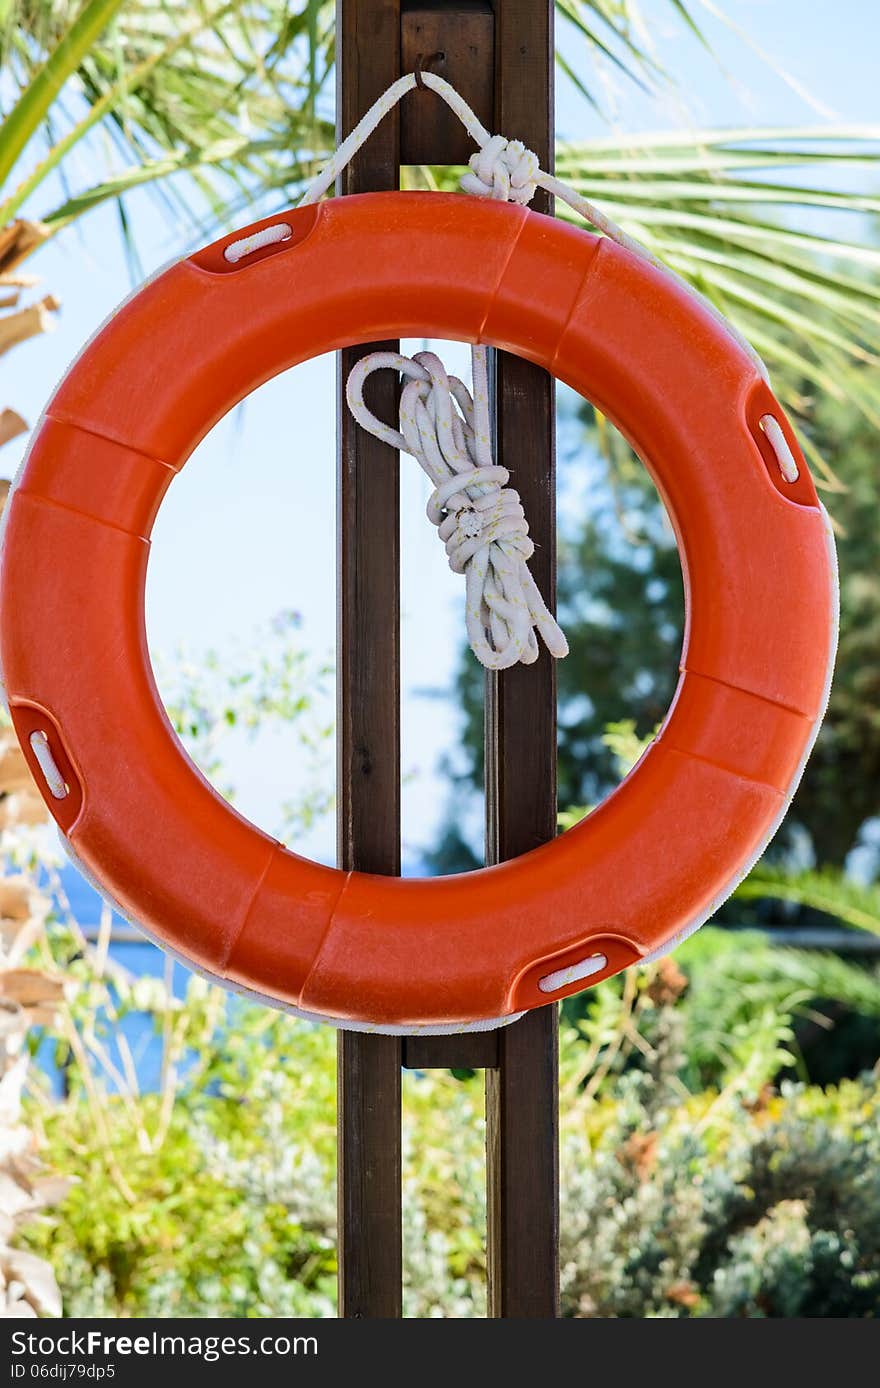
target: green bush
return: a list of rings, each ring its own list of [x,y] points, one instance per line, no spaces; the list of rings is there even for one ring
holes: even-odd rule
[[[880,1189],[877,1091],[873,1083],[852,1081],[829,1093],[786,1082],[780,1093],[751,1106],[740,1097],[721,1115],[712,1111],[717,1098],[704,1095],[677,1110],[659,1111],[652,1120],[641,1083],[626,1086],[587,1158],[578,1134],[565,1134],[566,1194],[563,1209],[563,1292],[567,1314],[588,1316],[831,1317],[875,1316],[880,1312]]]
[[[587,1015],[563,1026],[561,1058],[563,1309],[571,1317],[876,1316],[880,1311],[880,1104],[876,1074],[823,1090],[797,1080],[797,1022],[835,981],[860,1008],[876,1017],[877,981],[869,971],[801,955],[708,932],[681,954],[687,976],[670,960],[594,989]],[[83,1093],[74,1065],[72,1098],[40,1110],[48,1160],[77,1178],[63,1205],[30,1232],[31,1243],[53,1260],[68,1316],[327,1316],[335,1312],[335,1042],[332,1034],[238,1002],[230,1014],[217,991],[194,979],[179,1019],[177,1089],[138,1098]],[[404,1162],[406,1314],[419,1317],[485,1315],[483,1100],[481,1077],[434,1072],[406,1077]],[[728,988],[717,988],[717,970],[728,971]]]

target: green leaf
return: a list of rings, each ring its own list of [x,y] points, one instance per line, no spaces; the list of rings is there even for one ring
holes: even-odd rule
[[[813,909],[835,917],[845,924],[880,935],[880,888],[876,885],[864,886],[836,871],[806,871],[793,873],[759,864],[736,890],[735,895],[743,899],[777,899]]]
[[[123,69],[122,76],[93,104],[84,117],[69,130],[66,135],[52,145],[46,157],[38,163],[9,199],[0,206],[0,226],[8,224],[27,200],[50,173],[54,171],[70,154],[74,148],[95,126],[118,106],[124,103],[125,96],[144,82],[158,65],[167,61],[177,49],[191,40],[196,30],[191,27],[181,32],[175,40],[160,49],[131,71]]]
[[[48,114],[61,89],[121,7],[123,0],[87,0],[77,19],[53,50],[21,95],[0,129],[0,186],[1,188],[21,154]]]

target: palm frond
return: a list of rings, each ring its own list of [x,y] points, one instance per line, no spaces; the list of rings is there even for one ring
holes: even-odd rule
[[[770,1019],[791,1023],[808,1021],[829,1028],[832,1021],[820,1006],[824,999],[868,1017],[880,1017],[880,973],[828,952],[777,947],[766,934],[755,931],[730,931],[707,926],[683,944],[676,956],[691,980],[685,1017],[689,1063],[705,1082],[712,1082],[721,1066],[721,1084],[741,1073],[744,1059]]]
[[[0,226],[24,208],[57,229],[126,185],[150,184],[175,214],[191,212],[194,226],[266,191],[294,188],[305,167],[328,156],[333,144],[329,121],[321,118],[321,98],[335,61],[335,6],[326,0],[204,0],[184,11],[158,0],[7,0],[0,23],[0,68],[14,101],[0,134]],[[595,63],[602,61],[639,84],[667,81],[649,48],[647,31],[636,0],[556,0],[563,27],[585,42],[587,62],[559,57],[562,69],[594,106]],[[161,192],[163,176],[183,172],[197,201]],[[32,206],[55,173],[65,181],[63,204]],[[690,32],[701,34],[683,0],[670,0],[670,11]],[[17,188],[9,187],[9,177],[27,150],[28,167]],[[133,178],[135,165],[150,165],[149,177]],[[96,139],[99,130],[110,134],[107,143]]]
[[[819,129],[703,131],[689,138],[677,132],[565,145],[557,153],[557,174],[703,293],[764,355],[785,405],[806,421],[811,394],[817,389],[853,403],[869,420],[880,419],[880,382],[874,369],[880,357],[880,248],[873,238],[880,196],[868,190],[880,171],[880,127],[828,127]],[[826,463],[821,465],[822,481],[833,488],[840,483]]]
[[[331,128],[315,114],[328,69],[314,46],[328,47],[330,4],[304,0],[292,16],[283,0],[206,0],[182,13],[161,0],[88,0],[70,27],[72,5],[62,0],[45,0],[36,6],[12,0],[13,20],[0,35],[0,56],[7,89],[19,93],[0,133],[0,225],[41,198],[40,214],[54,229],[128,185],[150,184],[160,190],[164,176],[184,172],[190,183],[185,199],[170,189],[168,209],[199,226],[207,213],[214,220],[234,200],[285,184],[305,153],[321,158],[329,151]],[[12,188],[9,176],[27,154],[25,176]],[[63,201],[53,208],[49,199],[58,200],[56,174],[64,176]],[[282,52],[276,44],[282,28],[289,38]]]
[[[737,889],[735,895],[741,899],[774,899],[813,909],[834,917],[847,925],[880,935],[880,886],[860,884],[832,870],[791,872],[759,864]]]
[[[0,128],[0,187],[6,179],[37,129],[45,119],[65,83],[77,70],[121,6],[123,0],[88,0],[67,33],[61,36],[38,67]]]

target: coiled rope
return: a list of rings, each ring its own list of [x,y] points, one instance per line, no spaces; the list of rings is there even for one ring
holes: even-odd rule
[[[350,372],[345,390],[349,407],[356,421],[378,438],[414,456],[435,486],[427,505],[427,517],[437,528],[453,571],[466,575],[466,629],[473,653],[486,668],[497,670],[538,659],[537,629],[554,658],[568,654],[566,638],[546,606],[526,563],[534,551],[519,494],[508,486],[509,470],[494,463],[491,448],[486,348],[472,346],[473,396],[457,377],[449,376],[437,355],[424,351],[411,358],[396,353],[378,352],[367,355]],[[373,371],[391,368],[409,379],[400,396],[399,432],[377,419],[363,401],[364,382]]]

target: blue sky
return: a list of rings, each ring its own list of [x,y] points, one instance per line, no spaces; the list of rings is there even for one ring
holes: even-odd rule
[[[334,635],[334,364],[320,358],[265,386],[203,443],[169,493],[155,530],[148,589],[148,623],[152,648],[168,661],[181,644],[193,653],[248,644],[281,608],[303,613],[302,638],[320,655],[331,652]],[[651,0],[643,6],[660,59],[680,84],[661,97],[646,94],[614,73],[607,73],[607,100],[614,113],[611,131],[729,125],[804,126],[831,119],[846,123],[878,122],[878,6],[865,0],[806,6],[793,0],[740,0],[725,7],[738,25],[821,106],[821,113],[697,0],[692,7],[721,61],[720,67],[682,27],[667,0]],[[428,486],[413,459],[402,464],[403,565],[403,690],[404,839],[411,861],[431,838],[443,809],[444,787],[436,766],[459,734],[453,707],[423,692],[448,687],[463,632],[461,581],[449,573],[440,543],[423,515]],[[60,375],[88,335],[129,291],[131,280],[112,208],[103,208],[44,249],[29,265],[64,302],[57,331],[4,357],[2,400],[34,421]],[[294,797],[301,762],[293,739],[279,730],[248,746],[233,738],[226,752],[242,810],[270,830],[277,828],[282,802]],[[129,202],[144,274],[188,248],[183,227],[170,227],[143,193]],[[558,132],[569,139],[607,133],[609,127],[563,82],[558,99]],[[333,828],[328,821],[297,846],[316,857],[333,860]],[[465,375],[465,349],[443,345],[442,354],[450,367]],[[2,460],[3,473],[14,471],[21,450],[11,444]],[[569,61],[579,63],[579,43],[561,29]]]

